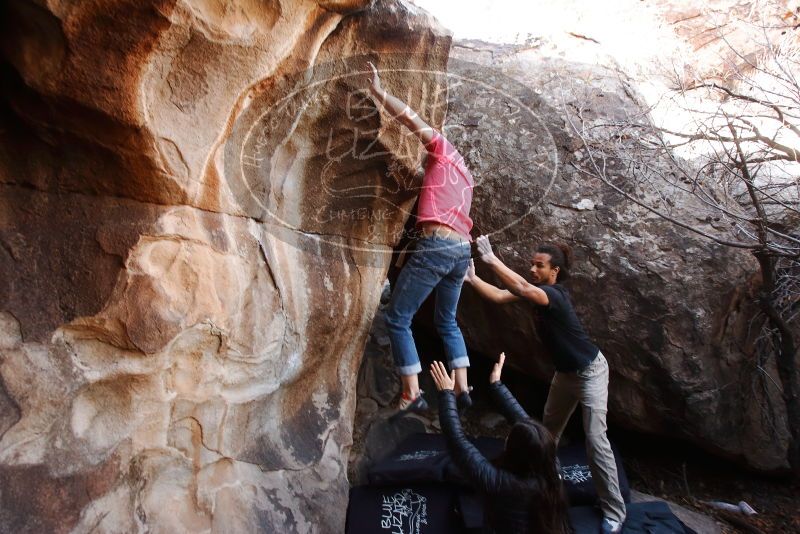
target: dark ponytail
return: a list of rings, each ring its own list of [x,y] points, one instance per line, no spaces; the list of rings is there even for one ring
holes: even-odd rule
[[[563,243],[555,243],[551,242],[539,245],[536,250],[536,253],[542,253],[550,255],[550,263],[551,267],[559,267],[556,281],[561,282],[569,277],[569,272],[572,262],[572,251],[570,247]]]

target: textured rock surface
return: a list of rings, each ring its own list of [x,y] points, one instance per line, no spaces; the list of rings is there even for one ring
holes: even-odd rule
[[[390,295],[390,288],[387,282],[384,288],[378,308],[373,319],[358,376],[357,402],[353,427],[353,446],[350,452],[348,478],[352,486],[367,484],[369,467],[389,453],[409,435],[422,432],[435,432],[439,422],[434,411],[421,416],[411,414],[393,419],[389,418],[396,413],[396,401],[400,391],[400,380],[392,356],[384,318],[384,314]],[[427,392],[426,397],[433,408],[436,404],[436,391],[431,379],[424,372],[420,377],[421,386]]]
[[[764,470],[783,469],[788,436],[783,406],[777,388],[762,373],[777,376],[774,367],[758,370],[753,360],[749,322],[755,312],[748,295],[757,284],[757,266],[751,255],[702,241],[627,201],[598,180],[589,178],[576,170],[586,163],[581,141],[574,137],[565,119],[585,104],[593,124],[621,119],[639,112],[623,76],[616,69],[590,64],[573,63],[534,47],[502,47],[473,42],[455,43],[450,68],[460,60],[475,62],[461,66],[463,73],[494,87],[503,87],[522,112],[508,114],[507,121],[543,122],[546,132],[532,132],[526,142],[492,122],[504,120],[495,113],[475,113],[485,108],[483,90],[470,83],[451,89],[447,124],[462,152],[481,154],[470,161],[476,179],[474,219],[479,232],[491,234],[497,253],[518,272],[527,273],[532,248],[543,240],[564,241],[576,252],[573,278],[569,283],[580,317],[612,366],[609,415],[615,423],[637,430],[687,439],[704,448]],[[542,353],[529,310],[523,304],[497,306],[482,302],[471,289],[463,290],[459,317],[469,345],[487,355],[505,350],[514,366],[547,381],[552,371]],[[679,191],[660,191],[674,201],[676,214],[701,226],[714,223],[692,216],[698,205]],[[634,176],[620,176],[626,187],[638,187]],[[524,143],[537,147],[532,153]],[[479,273],[492,278],[479,266]]]
[[[411,195],[391,186],[413,178],[421,147],[378,116],[370,103],[350,106],[366,82],[352,73],[365,67],[341,59],[366,53],[384,68],[444,68],[451,38],[428,15],[400,2],[223,1],[19,2],[3,3],[0,179],[0,531],[7,532],[342,532],[347,494],[346,465],[355,401],[355,377],[397,229],[402,228]],[[433,74],[404,72],[385,75],[385,83],[438,125],[443,117],[423,91],[437,86]],[[406,164],[387,171],[386,149],[407,155]],[[366,187],[370,194],[352,199],[352,187]]]

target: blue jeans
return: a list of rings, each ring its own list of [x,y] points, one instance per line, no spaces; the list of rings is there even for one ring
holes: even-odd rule
[[[435,309],[434,324],[444,343],[445,354],[452,369],[469,367],[469,361],[463,336],[456,322],[456,311],[464,276],[466,272],[470,256],[470,244],[465,241],[461,242],[434,236],[420,239],[411,257],[401,271],[395,284],[385,318],[394,359],[401,375],[411,375],[421,373],[421,366],[411,330],[411,322],[418,309],[431,292],[435,290]]]

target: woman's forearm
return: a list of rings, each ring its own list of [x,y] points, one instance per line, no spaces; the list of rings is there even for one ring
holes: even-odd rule
[[[512,424],[516,423],[523,420],[530,419],[530,417],[510,391],[502,382],[498,381],[489,385],[490,398],[494,404],[504,417]]]
[[[454,391],[440,391],[439,400],[439,421],[448,446],[448,450],[455,463],[466,477],[482,491],[491,491],[501,487],[500,474],[499,470],[492,465],[467,438],[460,424]]]

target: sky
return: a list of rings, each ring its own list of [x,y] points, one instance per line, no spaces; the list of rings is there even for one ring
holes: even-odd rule
[[[645,61],[654,56],[663,55],[665,46],[675,47],[675,42],[670,28],[659,20],[649,3],[636,0],[614,0],[613,4],[584,0],[552,0],[548,2],[525,0],[413,0],[415,4],[432,14],[459,39],[478,39],[491,42],[520,44],[531,38],[544,38],[557,44],[573,44],[561,51],[568,53],[578,53],[579,44],[591,44],[622,63],[631,65]],[[580,35],[596,40],[578,44],[575,35]]]
[[[663,2],[656,6],[649,2],[638,0],[615,0],[611,2],[588,0],[411,0],[415,4],[429,12],[458,39],[476,39],[493,43],[520,44],[535,44],[539,56],[556,55],[570,62],[616,66],[633,82],[639,94],[652,108],[651,117],[655,123],[673,131],[686,131],[696,127],[694,114],[686,112],[686,108],[700,109],[719,106],[713,101],[693,101],[690,106],[672,91],[673,81],[665,77],[664,72],[682,72],[685,65],[703,65],[722,62],[714,47],[696,51],[676,35],[674,27],[664,20],[665,13],[673,19],[681,19],[705,4],[700,0],[684,2]],[[716,16],[728,17],[723,5],[719,4],[703,14],[709,21],[713,21],[713,9],[721,10]],[[774,134],[774,124],[768,121],[761,125],[762,130]],[[703,150],[699,145],[685,148],[687,158],[693,156],[695,150]]]

